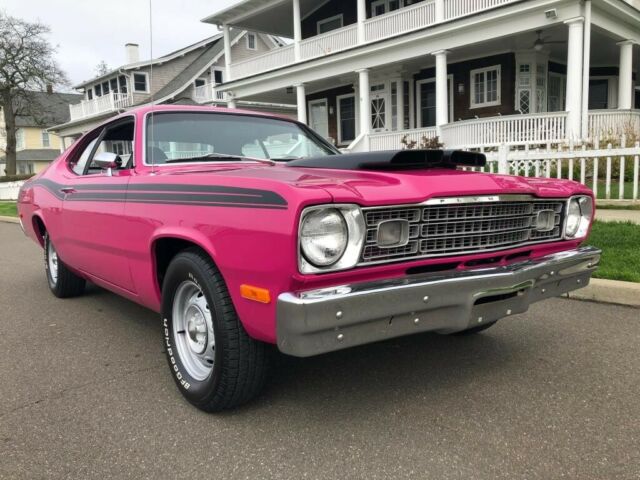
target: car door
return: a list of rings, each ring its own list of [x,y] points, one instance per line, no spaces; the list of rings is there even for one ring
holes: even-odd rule
[[[133,170],[133,138],[135,125],[133,117],[126,117],[106,126],[80,151],[76,162],[67,176],[67,183],[62,190],[64,194],[62,216],[65,256],[64,261],[73,267],[111,285],[133,292],[134,288],[129,268],[128,253],[127,221],[124,217],[124,211],[127,187]],[[109,170],[101,169],[95,162],[96,155],[102,152],[108,152],[117,154],[121,163],[120,167]]]

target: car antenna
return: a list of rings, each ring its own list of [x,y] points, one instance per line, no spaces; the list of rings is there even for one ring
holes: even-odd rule
[[[152,0],[149,0],[149,30],[150,52],[150,63],[149,86],[149,90],[151,93],[153,86],[153,25],[152,4]],[[149,144],[153,146],[154,128],[153,129],[154,117],[154,111],[153,113],[154,101],[152,96],[152,100],[150,106],[149,121],[151,124],[149,129],[150,135]],[[143,143],[142,147],[145,155],[150,152],[151,160],[151,175],[155,175],[155,167],[154,148],[148,149]]]

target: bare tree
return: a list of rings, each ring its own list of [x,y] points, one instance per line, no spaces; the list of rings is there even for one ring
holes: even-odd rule
[[[97,76],[101,76],[105,75],[109,73],[110,69],[106,62],[103,60],[95,67],[95,72]]]
[[[48,26],[38,22],[32,23],[0,12],[0,107],[4,115],[6,140],[6,175],[16,175],[16,117],[29,115],[36,120],[42,116],[39,106],[30,101],[30,92],[43,91],[49,86],[67,85],[67,78],[52,57],[56,50],[44,37],[50,30]]]

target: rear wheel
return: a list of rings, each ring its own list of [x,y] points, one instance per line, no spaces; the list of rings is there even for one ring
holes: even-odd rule
[[[50,289],[55,296],[59,298],[67,298],[81,295],[84,292],[86,281],[75,274],[61,261],[53,244],[48,234],[44,235],[44,251],[45,269],[48,282]]]
[[[246,402],[258,394],[265,382],[268,368],[268,346],[249,337],[238,318],[221,274],[207,255],[197,249],[188,249],[176,256],[169,265],[163,284],[163,301],[162,308],[164,344],[170,369],[179,389],[189,402],[205,411],[212,412],[236,407]]]

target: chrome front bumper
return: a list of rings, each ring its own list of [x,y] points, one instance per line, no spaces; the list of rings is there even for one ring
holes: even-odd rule
[[[591,247],[584,247],[504,266],[433,274],[414,275],[402,278],[341,286],[316,290],[281,294],[278,299],[277,312],[277,338],[279,350],[287,354],[305,357],[418,332],[433,331],[441,333],[452,333],[495,321],[509,315],[525,312],[531,303],[563,294],[586,286],[599,262],[601,250]]]

